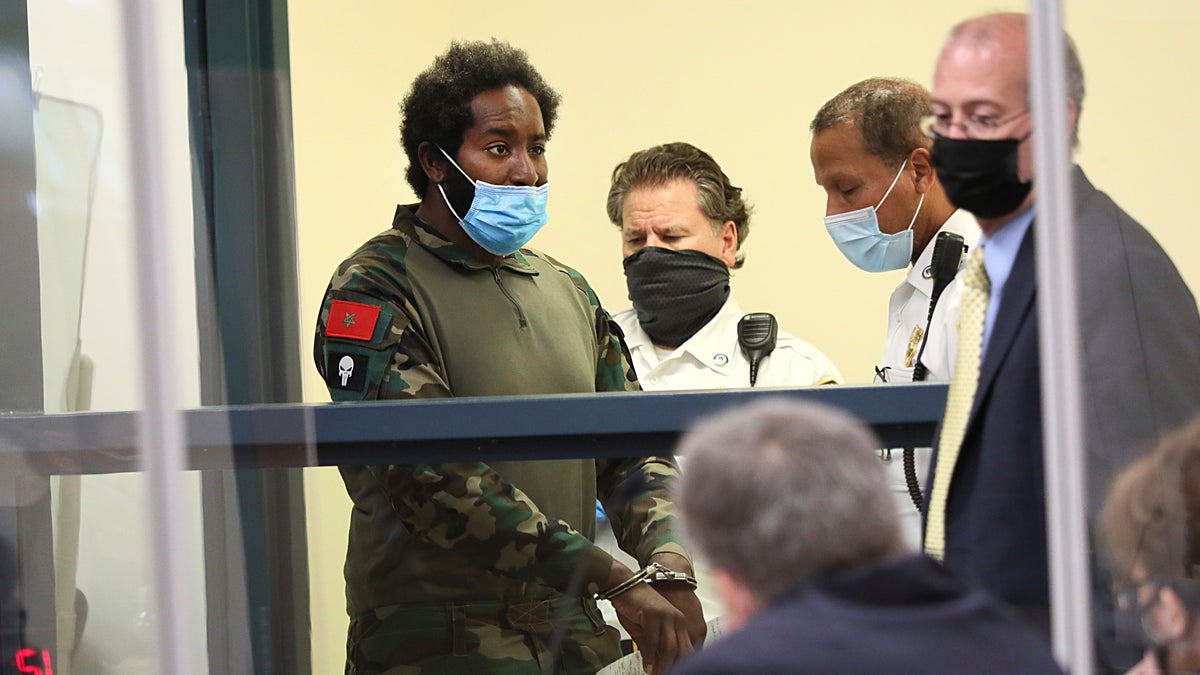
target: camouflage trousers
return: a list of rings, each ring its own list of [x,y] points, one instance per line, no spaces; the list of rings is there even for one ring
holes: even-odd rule
[[[522,602],[480,601],[396,605],[380,608],[351,619],[348,636],[346,675],[590,675],[620,656],[617,629],[606,625],[594,601],[558,595],[547,599]]]

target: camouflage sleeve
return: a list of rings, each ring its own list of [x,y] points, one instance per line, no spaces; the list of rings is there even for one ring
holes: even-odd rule
[[[612,557],[562,520],[549,520],[527,496],[484,463],[458,463],[440,465],[388,466],[385,471],[384,481],[396,512],[411,529],[433,543],[487,564],[495,572],[524,581],[543,584],[565,592],[578,592],[579,583],[590,595],[599,592],[611,569]]]
[[[692,559],[676,536],[677,520],[674,506],[669,495],[670,484],[677,476],[678,469],[673,457],[648,457],[597,460],[598,495],[616,534],[619,547],[645,565],[651,555],[663,552],[673,552]],[[619,326],[602,307],[598,298],[586,280],[575,270],[564,267],[578,287],[586,293],[596,313],[598,348],[596,387],[597,392],[640,390],[623,335]]]
[[[644,566],[652,555],[663,552],[673,552],[692,559],[677,535],[678,519],[669,493],[672,483],[678,476],[678,467],[672,457],[650,457],[644,458],[597,460],[598,494],[615,533],[619,547],[634,557]]]
[[[432,543],[456,551],[501,574],[566,590],[576,580],[571,576],[580,564],[585,571],[588,592],[598,592],[609,574],[613,558],[563,521],[548,519],[527,496],[484,463],[451,463],[443,464],[395,465],[371,469],[387,492],[396,514],[410,531]],[[434,348],[423,332],[415,302],[404,296],[405,280],[381,275],[380,265],[343,265],[327,291],[317,323],[314,358],[334,400],[433,398],[453,396]]]

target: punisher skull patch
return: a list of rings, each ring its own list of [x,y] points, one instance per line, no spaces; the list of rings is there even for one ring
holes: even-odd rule
[[[369,357],[361,354],[342,352],[330,350],[327,354],[326,368],[325,369],[326,381],[328,388],[353,391],[362,391],[365,387]]]

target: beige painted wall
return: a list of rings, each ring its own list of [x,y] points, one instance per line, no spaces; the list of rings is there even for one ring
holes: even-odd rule
[[[746,311],[773,311],[784,328],[825,350],[851,382],[867,382],[882,344],[888,293],[903,274],[867,275],[842,259],[821,225],[825,201],[808,164],[808,123],[820,104],[853,82],[876,75],[906,76],[928,86],[941,36],[953,22],[984,11],[1024,8],[1019,1],[927,0],[916,15],[913,3],[870,1],[830,3],[776,2],[727,3],[708,0],[565,2],[518,6],[463,0],[438,10],[376,0],[351,3],[291,3],[290,12],[303,332],[309,333],[332,268],[361,242],[389,225],[395,203],[414,199],[403,179],[405,160],[398,142],[398,104],[412,79],[453,39],[503,38],[527,50],[536,65],[565,98],[549,153],[552,187],[551,222],[532,243],[583,271],[611,311],[627,307],[617,234],[604,215],[604,202],[612,166],[635,150],[665,141],[687,140],[711,152],[757,207],[747,245],[748,265],[734,276],[734,291]],[[1111,0],[1068,3],[1065,19],[1079,46],[1088,80],[1079,159],[1092,178],[1158,237],[1194,288],[1200,286],[1200,234],[1181,213],[1196,192],[1200,138],[1190,112],[1197,102],[1194,69],[1200,61],[1200,4],[1190,0],[1145,0],[1136,6]],[[316,672],[340,672],[345,624],[341,574],[349,503],[333,470],[310,472],[308,485]],[[313,401],[329,400],[314,370],[306,364],[306,396]]]

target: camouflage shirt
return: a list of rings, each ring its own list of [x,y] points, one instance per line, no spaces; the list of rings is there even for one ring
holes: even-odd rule
[[[581,274],[529,248],[504,258],[497,268],[482,265],[414,216],[415,206],[400,206],[391,229],[371,239],[339,266],[325,295],[317,326],[314,357],[334,400],[391,399],[636,390],[618,330]],[[687,555],[672,533],[675,516],[664,485],[676,472],[669,457],[614,460],[570,460],[341,467],[354,506],[346,567],[348,608],[352,616],[379,606],[454,599],[525,598],[583,583],[583,591],[596,592],[609,574],[611,556],[592,544],[595,496],[603,501],[622,548],[642,562],[662,550]]]

